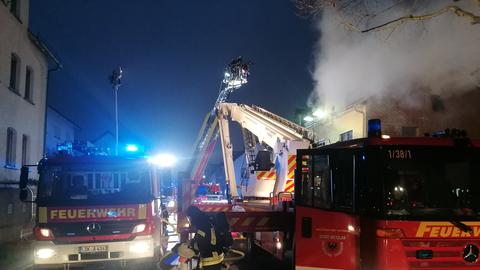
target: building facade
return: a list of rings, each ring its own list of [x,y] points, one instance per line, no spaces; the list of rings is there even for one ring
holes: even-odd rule
[[[57,153],[58,145],[65,144],[74,144],[76,137],[76,135],[80,129],[80,127],[53,107],[49,106],[47,109],[47,124],[45,144],[45,153],[47,156],[53,156]]]
[[[454,93],[447,95],[438,95],[432,94],[427,91],[418,90],[410,93],[402,99],[396,98],[383,98],[371,97],[353,104],[341,111],[328,113],[323,119],[319,119],[306,125],[313,130],[322,143],[328,144],[367,136],[367,120],[372,119],[380,119],[382,123],[382,131],[385,135],[408,137],[424,136],[426,134],[453,128],[465,130],[470,138],[480,138],[480,106],[480,89],[472,89],[471,91]]]
[[[39,41],[28,31],[29,5],[28,0],[13,0],[9,1],[1,0],[0,5],[0,243],[15,241],[21,236],[23,227],[27,224],[31,217],[31,205],[22,203],[18,199],[18,186],[14,184],[19,182],[20,169],[23,164],[35,164],[43,157],[48,65],[48,58],[39,45]],[[32,173],[32,179],[36,174]]]

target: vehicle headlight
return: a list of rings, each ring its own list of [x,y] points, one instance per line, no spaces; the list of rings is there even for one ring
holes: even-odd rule
[[[41,248],[36,251],[36,256],[41,259],[47,259],[53,257],[55,255],[55,251],[53,249],[47,248]]]
[[[151,247],[150,243],[145,241],[141,242],[135,242],[130,245],[129,250],[130,252],[139,254],[141,253],[145,253],[149,251]]]
[[[139,224],[134,227],[132,231],[132,233],[139,233],[144,232],[146,228],[146,224],[142,223],[143,224]]]
[[[52,233],[50,229],[42,228],[40,229],[40,233],[42,236],[47,238],[52,237],[53,234]]]

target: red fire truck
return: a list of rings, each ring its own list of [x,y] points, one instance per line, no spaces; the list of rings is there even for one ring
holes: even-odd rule
[[[37,212],[35,229],[34,268],[52,267],[56,266],[65,267],[84,264],[113,262],[123,266],[133,265],[137,267],[147,266],[157,258],[160,250],[160,203],[155,169],[144,158],[134,158],[103,156],[95,156],[73,157],[68,156],[60,158],[44,159],[38,164],[38,193],[35,201]],[[23,167],[21,177],[21,199],[26,200],[27,190],[28,168]]]
[[[408,269],[480,269],[479,253],[480,239],[480,140],[471,140],[465,137],[447,138],[420,137],[416,138],[390,138],[384,135],[336,143],[315,149],[297,151],[297,171],[295,180],[296,220],[295,251],[295,265],[297,270],[308,269],[379,269],[383,270]]]

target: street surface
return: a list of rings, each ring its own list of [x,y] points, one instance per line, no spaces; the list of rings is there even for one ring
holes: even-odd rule
[[[21,240],[14,244],[7,246],[0,251],[0,270],[28,270],[32,269],[33,256],[32,249],[32,240]],[[252,248],[252,253],[248,255],[243,259],[231,265],[230,269],[235,270],[261,269],[262,270],[284,270],[291,269],[288,263],[281,262],[265,251],[258,247],[254,246]],[[168,226],[169,235],[167,249],[171,249],[180,240],[171,226]],[[120,269],[117,267],[94,265],[96,266],[74,267],[69,268],[74,269],[96,270],[105,269],[105,270]],[[176,214],[171,214],[169,220],[170,224],[176,224]],[[235,246],[242,250],[246,247],[242,245],[246,242],[241,242],[239,245],[238,242]],[[149,268],[139,268],[142,270],[157,270],[156,266]],[[137,270],[137,268],[126,268],[128,269]]]
[[[286,264],[279,261],[269,254],[258,248],[255,248],[252,256],[248,256],[231,267],[232,270],[236,269],[241,270],[257,269],[266,270],[286,270],[291,268]],[[13,247],[12,252],[8,253],[7,257],[3,256],[0,260],[0,269],[5,270],[24,270],[31,269],[32,263],[32,258],[30,246],[28,243],[19,243],[17,246]],[[75,268],[72,269],[76,269],[95,270],[100,269],[112,269],[99,266],[89,266],[91,267]],[[143,269],[146,270],[157,270],[153,267],[150,269]],[[1,254],[4,254],[3,250]]]

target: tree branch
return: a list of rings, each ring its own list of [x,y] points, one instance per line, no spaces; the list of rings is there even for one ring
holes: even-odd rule
[[[453,5],[449,5],[437,11],[430,13],[422,15],[416,15],[418,16],[410,15],[404,16],[370,28],[364,30],[360,30],[354,26],[348,23],[344,23],[350,28],[362,33],[366,33],[372,31],[376,31],[387,26],[394,24],[401,24],[407,21],[418,21],[431,19],[438,16],[450,11],[456,15],[460,17],[467,17],[472,25],[475,24],[480,24],[480,16],[476,15],[471,12],[464,10],[457,6]]]
[[[448,5],[443,8],[433,12],[420,15],[414,15],[412,14],[395,19],[367,29],[361,29],[358,27],[359,23],[354,20],[349,20],[342,23],[348,30],[364,33],[372,31],[378,31],[389,26],[395,27],[408,21],[417,21],[428,20],[441,15],[445,13],[450,12],[459,17],[463,17],[470,21],[471,25],[480,24],[480,15],[475,14],[474,12],[463,9],[456,5]],[[354,1],[348,0],[349,1],[326,0],[291,0],[296,3],[297,9],[303,13],[311,15],[328,8],[333,8],[339,13],[354,3]],[[404,0],[395,0],[393,5],[384,10],[382,13],[396,6]],[[480,0],[472,0],[475,2],[480,6]],[[414,0],[413,5],[417,4],[417,0]],[[357,1],[357,3],[362,3],[365,1]],[[369,17],[369,13],[368,15],[363,15],[363,17]],[[456,2],[461,0],[452,0]],[[379,14],[373,14],[374,17]]]

